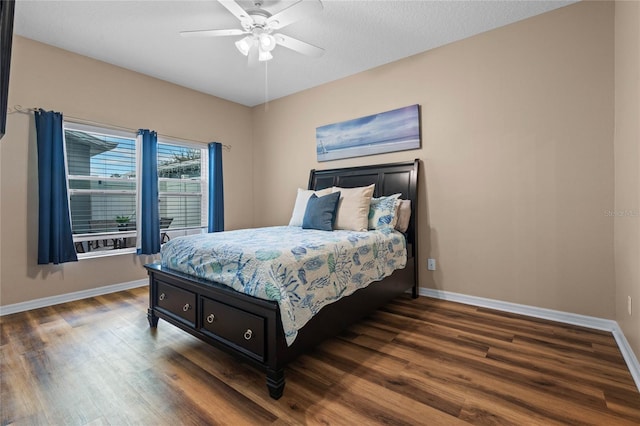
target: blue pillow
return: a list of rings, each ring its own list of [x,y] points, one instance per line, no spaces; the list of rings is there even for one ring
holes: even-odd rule
[[[340,192],[336,192],[320,197],[314,194],[312,194],[308,201],[303,219],[302,226],[303,229],[312,229],[328,231],[332,231],[337,209],[338,203],[340,199]]]

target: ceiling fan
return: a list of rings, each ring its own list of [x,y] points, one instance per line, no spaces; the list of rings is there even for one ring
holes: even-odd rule
[[[218,0],[226,9],[239,19],[242,29],[219,29],[187,31],[179,32],[184,37],[210,37],[247,35],[234,43],[240,52],[247,57],[250,66],[254,65],[259,61],[267,61],[273,59],[272,50],[278,45],[312,57],[319,57],[323,55],[324,49],[275,31],[280,29],[311,14],[322,10],[323,6],[320,0],[301,0],[273,15],[268,11],[262,8],[264,0],[253,0],[253,8],[246,10],[233,0]]]

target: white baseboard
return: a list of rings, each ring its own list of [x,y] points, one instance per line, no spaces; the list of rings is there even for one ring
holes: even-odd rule
[[[543,308],[466,295],[457,293],[425,288],[420,288],[419,295],[424,296],[503,311],[543,319],[611,332],[619,348],[639,391],[640,391],[640,365],[636,356],[630,346],[621,329],[616,321],[594,317],[570,313]]]
[[[640,364],[622,331],[616,322],[616,329],[612,332],[615,339],[622,354],[639,391],[640,391]]]
[[[54,305],[88,298],[130,289],[144,286],[148,284],[148,279],[144,279],[106,286],[59,295],[37,299],[9,305],[0,306],[0,316],[31,310]]]

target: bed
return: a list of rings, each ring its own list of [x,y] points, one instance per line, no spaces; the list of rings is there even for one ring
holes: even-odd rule
[[[148,321],[152,328],[157,327],[160,318],[213,346],[265,371],[268,392],[275,400],[282,396],[285,384],[284,367],[299,355],[327,338],[334,336],[351,324],[361,319],[387,302],[409,291],[414,298],[418,297],[417,260],[418,245],[417,220],[417,188],[419,160],[410,162],[310,171],[308,189],[319,190],[332,187],[353,188],[375,184],[374,198],[401,193],[401,198],[411,200],[411,216],[404,236],[406,243],[406,265],[381,280],[373,282],[323,307],[300,328],[292,339],[285,320],[284,328],[279,303],[243,293],[213,280],[168,267],[167,262],[145,265],[149,275],[149,298]]]

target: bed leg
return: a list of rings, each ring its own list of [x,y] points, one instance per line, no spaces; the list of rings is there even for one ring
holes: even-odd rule
[[[282,395],[284,390],[285,385],[284,370],[283,368],[276,370],[269,368],[267,370],[267,385],[271,398],[278,400]]]
[[[154,314],[152,309],[149,308],[148,310],[147,317],[149,324],[151,328],[156,328],[158,323],[159,317]]]
[[[417,286],[414,286],[412,289],[412,297],[413,299],[417,299],[419,296],[419,290]]]

